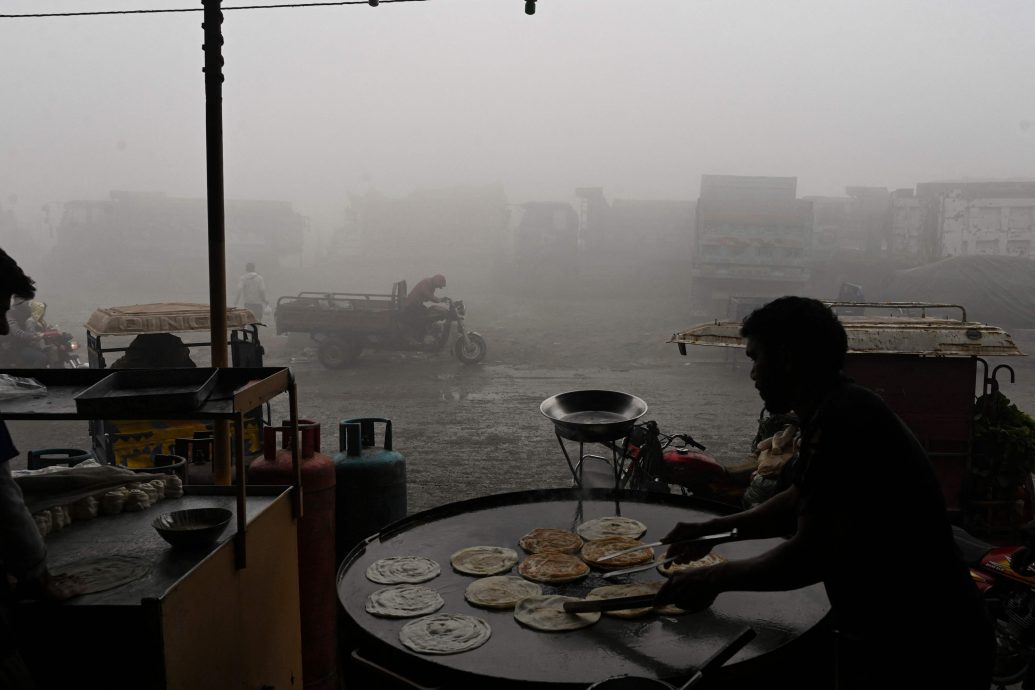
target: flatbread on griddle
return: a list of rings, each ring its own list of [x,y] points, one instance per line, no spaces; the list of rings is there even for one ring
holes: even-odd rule
[[[516,576],[494,576],[477,579],[471,582],[465,590],[465,599],[472,605],[484,608],[505,610],[514,608],[517,602],[526,597],[542,595],[542,588],[537,584]]]
[[[376,616],[388,618],[407,618],[425,615],[435,612],[443,606],[444,602],[441,596],[433,590],[419,585],[399,585],[381,589],[370,594],[366,603],[366,611]]]
[[[453,554],[450,560],[452,567],[459,572],[466,574],[479,576],[498,575],[509,571],[518,561],[517,552],[509,548],[493,546],[476,546],[463,549]]]
[[[440,574],[440,568],[437,562],[421,556],[398,556],[381,559],[371,564],[366,571],[366,576],[369,580],[382,584],[415,584],[428,581]]]
[[[656,567],[659,572],[667,577],[673,574],[690,570],[717,565],[727,561],[721,555],[710,553],[701,559],[684,563],[671,562],[667,563],[661,563]]]
[[[149,560],[137,557],[118,555],[100,557],[93,557],[58,566],[51,567],[52,575],[65,575],[75,577],[81,584],[81,594],[90,594],[110,590],[141,578],[150,573],[151,565]]]
[[[517,603],[514,612],[514,617],[519,623],[537,630],[552,632],[572,630],[588,627],[596,623],[600,618],[600,612],[569,613],[562,608],[565,601],[581,601],[576,597],[553,595],[527,597]]]
[[[647,563],[654,559],[653,549],[647,547],[601,562],[600,559],[614,553],[644,544],[639,540],[626,537],[615,536],[589,541],[583,547],[581,554],[582,559],[593,567],[604,570],[617,570]]]
[[[519,539],[519,544],[523,550],[531,554],[550,551],[571,554],[575,554],[582,548],[583,540],[580,536],[570,531],[553,528],[535,528]]]
[[[610,516],[590,520],[579,525],[576,529],[578,534],[587,540],[596,540],[613,536],[622,536],[637,539],[647,531],[646,524],[633,519],[617,516]]]
[[[439,655],[459,653],[479,647],[489,639],[491,632],[489,624],[481,618],[459,614],[433,614],[406,623],[400,631],[399,638],[402,644],[416,652],[424,654]]]
[[[586,599],[609,599],[636,596],[655,595],[665,581],[660,581],[656,587],[653,583],[635,583],[611,585],[599,587],[592,590],[587,594]],[[615,610],[602,612],[606,615],[621,618],[640,618],[655,612],[655,607],[648,606],[640,608]]]
[[[518,567],[519,574],[526,579],[547,584],[558,584],[572,582],[580,579],[589,573],[589,567],[576,556],[554,552],[543,552],[528,556]]]

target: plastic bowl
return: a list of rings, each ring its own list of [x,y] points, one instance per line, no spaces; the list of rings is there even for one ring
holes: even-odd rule
[[[210,545],[216,541],[226,528],[233,516],[233,511],[221,508],[195,508],[165,513],[155,518],[152,525],[159,534],[174,547],[189,548],[198,548]]]

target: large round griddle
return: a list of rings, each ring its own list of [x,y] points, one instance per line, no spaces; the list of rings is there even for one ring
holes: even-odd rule
[[[626,393],[603,390],[578,390],[555,395],[543,401],[540,407],[541,413],[553,422],[558,435],[568,440],[580,442],[606,442],[618,440],[628,435],[636,421],[646,413],[647,405],[642,399]]]
[[[619,504],[610,490],[555,489],[495,495],[451,504],[416,514],[392,525],[368,543],[357,546],[343,562],[337,577],[338,596],[345,612],[383,661],[387,657],[396,672],[422,667],[484,683],[489,688],[494,680],[521,685],[587,685],[611,676],[632,675],[671,679],[687,675],[748,625],[758,634],[729,664],[746,665],[779,651],[815,626],[827,613],[830,606],[820,585],[789,592],[753,593],[723,593],[709,609],[695,614],[626,620],[604,616],[594,627],[570,632],[546,633],[524,628],[513,619],[512,612],[476,608],[464,601],[464,589],[475,578],[454,572],[448,563],[451,553],[468,546],[499,545],[521,551],[517,540],[536,526],[570,529],[584,520],[618,514],[643,521],[648,527],[644,541],[658,540],[677,522],[705,519],[717,513],[708,503],[680,496],[622,492]],[[398,631],[406,621],[378,619],[365,612],[366,597],[383,586],[366,580],[365,571],[377,559],[403,555],[422,555],[438,561],[443,574],[424,584],[441,594],[446,603],[440,612],[471,614],[485,619],[493,630],[486,645],[461,654],[433,657],[413,653],[399,643]],[[559,586],[542,585],[544,593],[583,596],[596,587],[617,582],[652,581],[663,577],[653,569],[608,582],[595,571],[580,582]],[[757,555],[780,542],[776,539],[726,543],[714,550],[732,560]]]

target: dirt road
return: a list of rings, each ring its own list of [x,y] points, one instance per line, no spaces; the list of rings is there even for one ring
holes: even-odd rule
[[[367,415],[393,419],[396,449],[406,455],[410,512],[487,493],[565,485],[571,480],[551,424],[538,411],[542,399],[572,389],[599,388],[625,391],[642,397],[650,405],[645,419],[656,419],[664,432],[689,432],[723,462],[738,462],[750,447],[761,405],[750,382],[743,352],[691,347],[688,357],[680,356],[675,346],[664,343],[671,333],[694,323],[679,301],[648,299],[563,301],[487,294],[462,296],[468,306],[468,325],[485,336],[490,350],[484,364],[467,367],[448,354],[366,352],[353,368],[331,371],[318,364],[304,339],[263,333],[269,365],[291,365],[300,386],[300,413],[322,425],[324,451],[336,451],[338,421]],[[12,423],[10,427],[20,448],[87,447],[85,423]],[[1035,411],[1035,363],[1012,357],[1018,383],[1003,389],[1023,410]],[[1035,332],[1016,333],[1024,351],[1035,351]],[[287,415],[285,395],[274,404],[275,421]]]

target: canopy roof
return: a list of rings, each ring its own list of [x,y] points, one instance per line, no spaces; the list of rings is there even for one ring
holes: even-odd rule
[[[210,330],[210,308],[208,304],[190,303],[155,303],[147,304],[100,308],[94,311],[85,325],[88,331],[94,335],[132,335],[158,333],[168,333]],[[227,310],[227,327],[231,329],[261,323],[249,309],[230,307]]]
[[[999,327],[972,321],[921,316],[883,315],[839,316],[848,337],[849,353],[930,355],[935,356],[1024,356],[1009,334]],[[673,335],[668,342],[679,344],[730,347],[746,347],[740,335],[741,323],[736,321],[716,321],[699,325]]]

